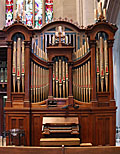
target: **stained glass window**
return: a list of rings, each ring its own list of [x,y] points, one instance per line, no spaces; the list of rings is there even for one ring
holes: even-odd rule
[[[42,0],[35,0],[35,28],[40,28],[42,24]]]
[[[6,25],[8,26],[12,24],[15,20],[18,14],[18,16],[20,16],[23,23],[36,28],[40,28],[44,22],[48,23],[48,22],[52,21],[53,15],[53,0],[11,0],[6,0]],[[13,1],[14,1],[15,5],[14,10],[13,9]],[[45,11],[43,8],[43,3],[45,6]],[[45,19],[42,17],[45,16]]]
[[[18,13],[18,14],[21,18],[22,20],[23,8],[23,0],[16,0],[16,9]]]
[[[52,21],[53,15],[53,0],[45,0],[45,22],[47,23]]]
[[[12,24],[13,20],[13,0],[6,0],[6,25],[8,26]]]
[[[32,0],[26,0],[26,24],[30,26],[34,25],[33,24],[33,5]]]

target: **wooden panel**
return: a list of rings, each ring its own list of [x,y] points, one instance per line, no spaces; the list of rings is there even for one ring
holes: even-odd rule
[[[93,122],[89,119],[91,119],[90,115],[86,115],[88,114],[84,115],[81,115],[80,118],[80,124],[81,130],[80,128],[81,131],[80,132],[81,142],[84,143],[92,143],[92,137],[91,139],[92,133],[91,122]]]
[[[100,147],[78,147],[76,148],[72,147],[68,148],[70,147],[65,148],[65,152],[63,153],[68,154],[74,154],[72,153],[77,154],[114,154],[112,153],[117,154],[119,154],[120,152],[120,147],[114,147],[106,146],[102,146]]]
[[[0,147],[0,153],[9,154],[14,154],[12,153],[17,154],[63,154],[62,148],[61,147],[47,148],[41,147],[43,148],[36,147],[38,148],[30,147]]]
[[[24,128],[24,120],[23,119],[19,119],[19,128],[22,129]]]
[[[110,127],[109,129],[110,125],[110,118],[105,118],[105,144],[108,145],[110,144]]]
[[[120,147],[106,146],[103,146],[99,147],[64,147],[66,148],[58,147],[41,147],[43,148],[39,147],[35,148],[37,147],[0,147],[0,153],[9,154],[14,154],[12,153],[19,154],[29,154],[27,153],[32,154],[119,154],[120,152]]]
[[[114,126],[112,124],[112,116],[109,116],[105,115],[107,116],[98,116],[96,117],[96,121],[95,126],[96,124],[95,133],[94,135],[96,135],[96,145],[111,145],[111,140],[113,140],[113,135],[111,135],[115,132],[113,132],[113,128]]]
[[[30,131],[29,120],[29,115],[27,114],[6,114],[6,128],[7,132],[8,130],[17,128],[18,129],[24,129],[25,131],[25,139],[26,145],[30,145],[30,133],[29,135]]]
[[[17,127],[16,122],[17,120],[13,118],[12,120],[11,118],[11,129],[16,129]]]
[[[32,145],[35,146],[35,145],[38,146],[40,145],[40,139],[42,136],[42,117],[39,115],[33,115],[32,118]]]

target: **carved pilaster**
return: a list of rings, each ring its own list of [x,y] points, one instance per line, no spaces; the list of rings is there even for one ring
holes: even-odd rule
[[[31,47],[30,49],[31,45],[31,42],[29,41],[25,41],[25,94],[24,105],[25,107],[29,107],[30,105],[30,51]]]
[[[91,97],[91,101],[93,104],[93,106],[97,106],[96,90],[96,65],[95,61],[97,61],[95,59],[96,55],[95,51],[96,45],[96,40],[90,40],[90,44],[91,54],[91,80],[92,78],[91,83],[91,91],[92,89]]]
[[[108,40],[108,44],[109,56],[109,69],[110,67],[109,74],[109,85],[110,99],[110,106],[115,106],[114,93],[113,79],[113,55],[112,51],[114,40],[113,38],[112,40]]]
[[[69,104],[73,104],[73,100],[72,87],[72,69],[73,63],[69,63],[69,93],[68,100]]]
[[[53,63],[52,62],[50,63],[51,62],[48,63],[49,67],[49,94],[48,98],[51,99],[53,98],[52,93],[53,89],[52,88],[52,73]]]
[[[11,70],[12,66],[12,48],[13,42],[11,41],[7,41],[8,48],[7,51],[7,96],[6,107],[12,107],[11,96],[12,88],[11,88],[12,74]]]

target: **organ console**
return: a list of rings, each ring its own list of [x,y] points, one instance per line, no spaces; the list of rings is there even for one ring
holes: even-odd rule
[[[50,117],[67,117],[71,118],[76,117],[78,118],[78,126],[81,126],[80,132],[80,137],[78,137],[82,143],[92,143],[92,145],[115,145],[115,137],[116,107],[114,98],[113,79],[112,47],[115,33],[117,29],[115,25],[107,22],[102,14],[101,14],[94,25],[91,25],[84,29],[79,27],[68,21],[62,20],[58,21],[58,20],[52,22],[45,25],[40,29],[36,30],[24,25],[20,20],[14,22],[11,26],[4,28],[3,33],[5,33],[8,45],[7,50],[7,98],[5,110],[6,112],[6,130],[17,128],[25,130],[25,135],[26,145],[32,145],[39,146],[43,133],[42,131],[43,117],[50,119]],[[51,128],[56,127],[56,123],[48,121],[44,129],[44,135],[49,125],[49,133],[51,132]],[[72,122],[70,127],[71,131],[75,124]],[[62,128],[63,126],[60,122],[58,125]],[[67,131],[67,126],[65,126],[63,130]]]

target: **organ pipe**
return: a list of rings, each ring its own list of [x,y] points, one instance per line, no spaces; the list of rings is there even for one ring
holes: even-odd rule
[[[90,66],[90,61],[88,61],[88,80],[89,92],[89,101],[90,103],[91,95],[91,76],[90,71],[91,73]]]
[[[68,63],[66,61],[66,97],[68,97]]]
[[[104,38],[100,37],[100,72],[101,86],[101,90],[103,93],[104,80],[104,62],[103,59],[104,61],[103,56],[103,39]]]
[[[22,41],[22,92],[24,92],[24,72],[25,74],[24,67],[24,41]]]
[[[76,68],[73,68],[73,94],[74,98],[83,102],[90,102],[90,89],[91,91],[90,86],[90,61],[89,61],[85,62],[85,63],[81,65]]]
[[[25,71],[24,66],[24,58],[25,60],[24,56],[25,58],[24,51],[25,53],[24,40],[23,42],[21,38],[17,38],[17,43],[15,40],[13,43],[13,63],[12,68],[13,66],[12,70],[13,80],[13,92],[24,92],[24,85],[25,87],[24,82]],[[16,78],[17,80],[17,85],[16,82]]]
[[[15,88],[16,76],[16,41],[14,41],[13,54],[13,92],[15,92]]]
[[[96,69],[97,73],[97,92],[99,92],[99,73],[100,75],[99,68],[99,42],[97,40],[96,44],[97,42],[96,53],[96,66],[97,64],[96,68],[97,70]]]
[[[20,63],[21,57],[20,59],[21,55],[21,38],[18,38],[17,43],[17,84],[18,92],[20,92],[20,74],[21,76],[20,67]]]
[[[86,98],[85,93],[85,85],[86,79],[85,81],[86,77],[85,65],[83,65],[83,81],[84,93],[84,103]]]
[[[55,64],[53,64],[53,96],[55,96]]]
[[[63,96],[65,99],[65,63],[64,59],[62,63],[63,67],[62,66],[63,69]]]
[[[108,50],[107,39],[106,39],[107,37],[105,33],[100,32],[99,34],[98,32],[98,37],[96,41],[97,46],[96,47],[96,60],[97,76],[97,92],[108,92],[109,88],[108,90],[109,87],[108,85],[109,79],[109,69],[108,65],[109,67],[108,60]]]
[[[37,64],[33,61],[31,61],[31,102],[35,103],[38,102],[42,101],[46,99],[47,99],[48,95],[49,87],[48,89],[49,83],[48,83],[49,81],[49,77],[48,75],[49,73],[47,69]]]
[[[86,102],[88,102],[88,64],[86,62],[85,66],[86,72]]]
[[[56,97],[58,97],[58,61],[56,61]]]
[[[68,87],[69,89],[68,81],[69,83],[68,79],[69,81],[68,74],[68,63],[65,57],[55,57],[53,65],[53,96],[56,97],[62,98],[63,96],[63,98],[68,97]]]
[[[107,40],[105,40],[104,43],[104,52],[105,66],[105,80],[106,88],[106,92],[108,92],[108,73],[109,75],[108,68],[108,53],[107,44]]]
[[[78,94],[79,96],[78,86],[79,80],[78,79],[79,75],[78,77],[79,73],[78,70],[79,72],[79,68],[77,68],[76,71],[76,80],[77,78],[76,83],[76,98],[78,99],[79,98]]]
[[[61,74],[62,69],[61,65],[62,67],[61,63],[61,59],[59,59],[59,89],[60,99],[62,95],[62,81]]]
[[[81,101],[83,101],[83,66],[81,66]]]
[[[40,94],[41,102],[43,100],[42,95],[42,87],[43,85],[42,84],[43,80],[42,75],[43,77],[42,68],[41,66],[40,71],[41,77],[40,78],[40,82],[41,80],[40,85]]]

